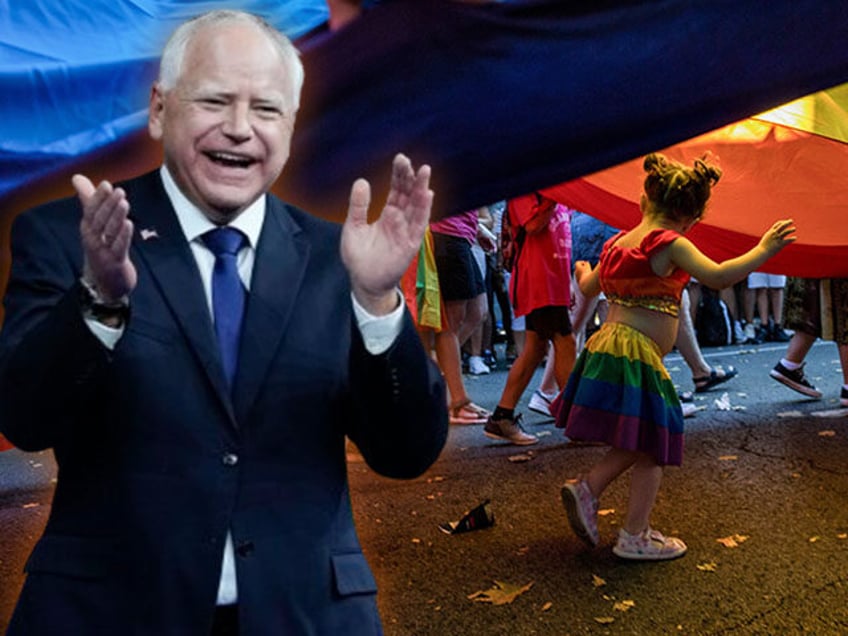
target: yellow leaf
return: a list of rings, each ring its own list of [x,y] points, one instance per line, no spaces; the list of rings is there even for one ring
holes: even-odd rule
[[[635,601],[631,600],[623,600],[614,604],[613,609],[619,611],[624,612],[629,610],[635,605]]]
[[[595,621],[601,624],[608,624],[613,623],[615,619],[612,617],[594,617]]]
[[[820,537],[818,536],[813,536],[809,538],[809,542],[812,543],[816,542],[818,541]]]
[[[716,541],[724,545],[729,548],[734,548],[748,539],[748,537],[743,535],[736,534],[730,536],[716,539]]]
[[[606,581],[602,578],[594,574],[592,575],[593,581],[593,583],[595,587],[600,587],[606,585]]]
[[[546,611],[550,610],[553,604],[551,601],[547,602],[541,607],[541,611]]]
[[[615,513],[615,509],[611,508],[609,509],[602,509],[597,512],[598,516],[606,516]]]
[[[724,455],[718,457],[719,461],[734,461],[738,459],[738,455]]]
[[[848,533],[839,533],[838,535],[837,533],[837,538],[843,540],[847,538],[848,538]]]
[[[699,564],[696,566],[700,571],[715,572],[717,569],[717,564],[714,562],[709,562],[705,563]]]
[[[512,603],[518,595],[522,594],[530,589],[534,582],[532,581],[525,585],[521,586],[495,580],[493,587],[488,590],[475,592],[467,597],[471,600],[491,603],[494,605],[500,605]]]

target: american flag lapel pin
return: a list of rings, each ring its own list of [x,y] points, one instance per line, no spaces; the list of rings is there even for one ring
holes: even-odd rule
[[[157,230],[154,228],[145,228],[140,230],[140,235],[142,240],[146,241],[152,239],[158,239],[159,237]]]

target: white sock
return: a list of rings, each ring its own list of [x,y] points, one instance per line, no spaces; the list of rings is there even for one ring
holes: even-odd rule
[[[780,362],[782,366],[791,371],[796,370],[801,367],[804,363],[798,363],[792,362],[786,359],[787,358],[782,358]]]

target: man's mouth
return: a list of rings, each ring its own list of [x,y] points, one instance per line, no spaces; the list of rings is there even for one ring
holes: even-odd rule
[[[208,151],[203,153],[212,161],[222,166],[240,168],[249,168],[255,161],[253,158],[242,155],[232,153],[217,151]]]

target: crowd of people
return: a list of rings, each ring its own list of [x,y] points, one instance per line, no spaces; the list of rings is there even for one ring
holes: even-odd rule
[[[686,552],[685,542],[652,529],[649,519],[665,465],[680,465],[683,454],[683,418],[694,415],[693,394],[712,390],[739,374],[735,367],[712,367],[702,354],[698,327],[708,331],[706,302],[722,307],[727,343],[788,342],[788,350],[769,375],[776,380],[810,398],[823,397],[803,373],[803,359],[818,336],[837,341],[844,370],[848,368],[848,327],[845,320],[848,289],[839,281],[807,281],[753,271],[795,239],[792,220],[777,221],[751,251],[722,263],[714,263],[685,238],[685,233],[704,215],[712,187],[718,182],[721,170],[698,159],[691,168],[653,154],[646,158],[641,224],[624,233],[578,211],[569,209],[537,192],[496,204],[500,255],[491,261],[501,272],[481,271],[483,281],[503,280],[508,304],[499,303],[503,322],[511,326],[506,346],[516,345],[518,356],[508,369],[502,394],[482,426],[484,435],[523,447],[539,440],[525,429],[516,406],[540,365],[545,366],[541,381],[528,400],[527,408],[555,419],[569,439],[612,446],[607,455],[585,475],[566,481],[561,498],[575,533],[590,545],[598,544],[597,522],[598,498],[613,479],[631,470],[631,502],[613,552],[622,558],[640,560],[674,559]],[[661,359],[675,347],[691,371],[693,389],[680,391],[673,386]],[[744,298],[746,316],[744,329],[738,320],[736,296]],[[438,277],[450,284],[457,276],[451,264]],[[840,393],[840,405],[848,407],[848,375]],[[488,299],[499,290],[486,289]]]

